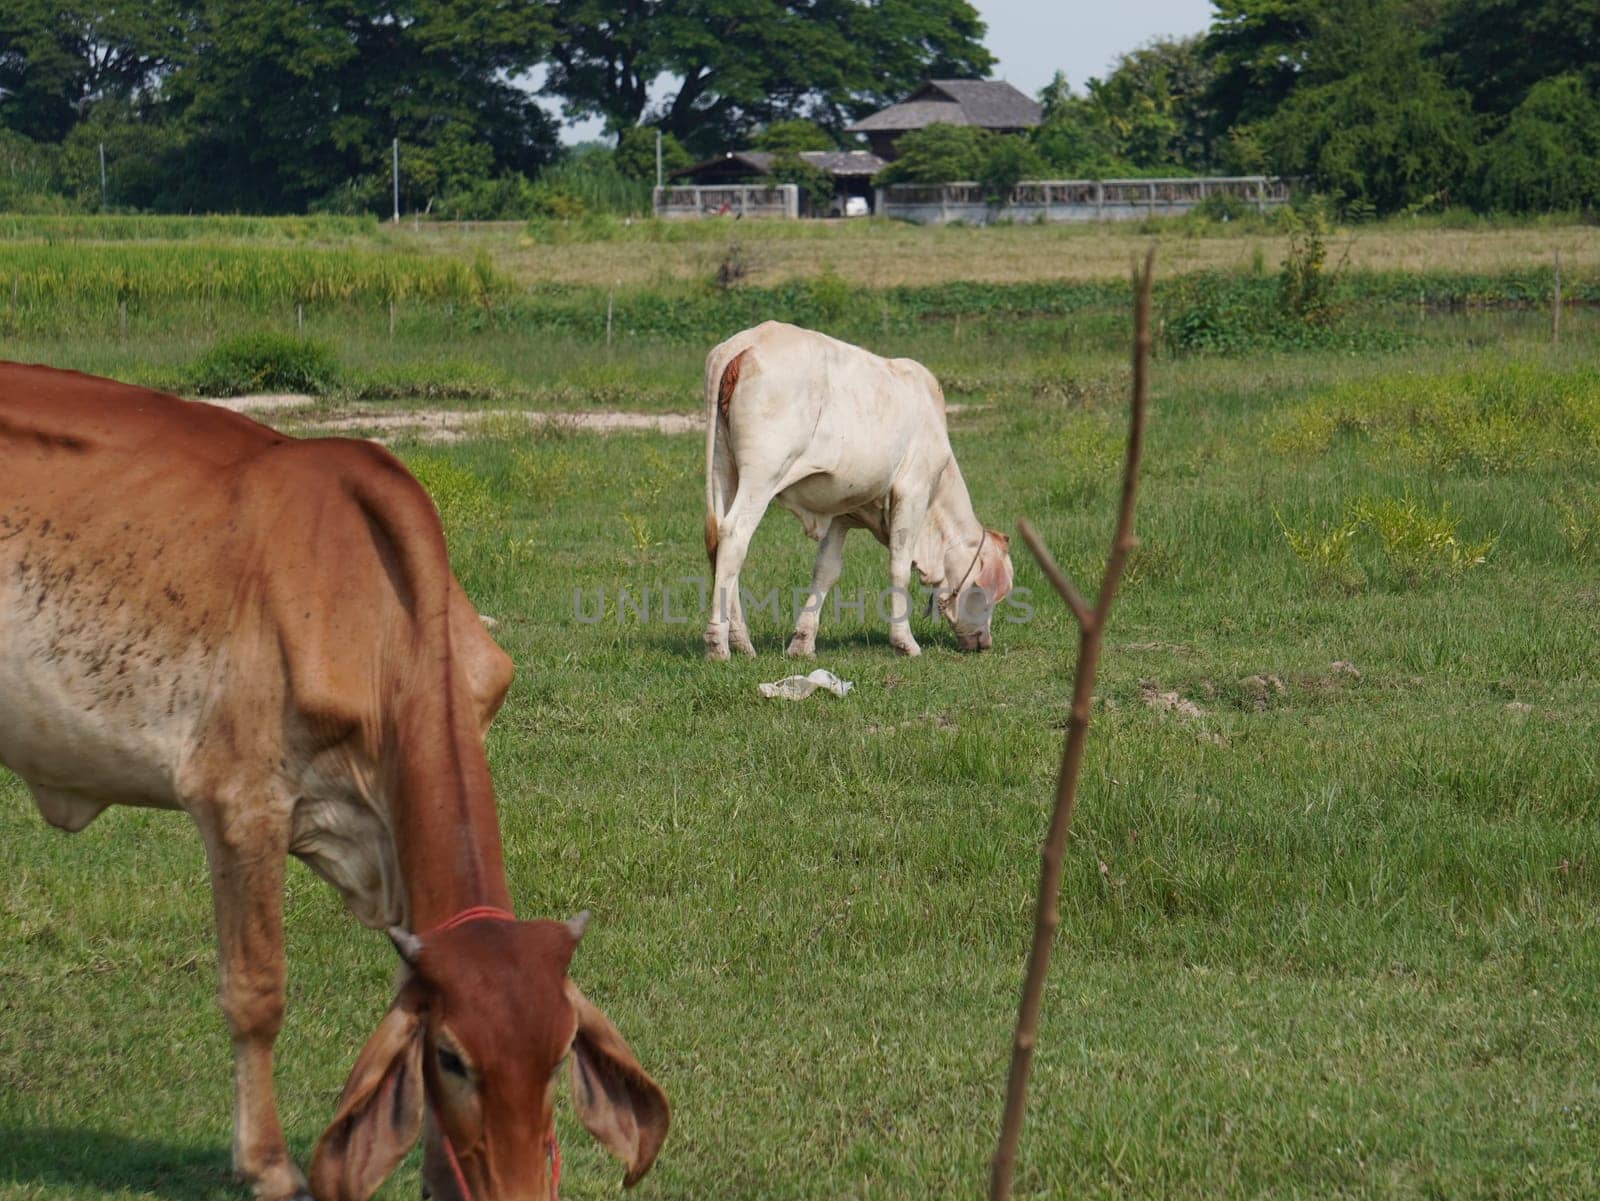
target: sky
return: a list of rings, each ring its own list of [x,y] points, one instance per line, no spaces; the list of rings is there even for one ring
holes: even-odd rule
[[[1074,89],[1080,91],[1089,76],[1104,77],[1115,57],[1156,37],[1189,35],[1207,29],[1213,9],[1207,0],[1023,0],[971,0],[988,27],[985,43],[999,61],[991,74],[1034,96],[1060,68]]]
[[[985,42],[998,61],[991,77],[1008,81],[1030,95],[1036,95],[1058,69],[1065,71],[1072,88],[1080,91],[1090,76],[1104,76],[1116,56],[1156,37],[1186,35],[1202,31],[1209,25],[1212,8],[1209,0],[1043,0],[971,0],[988,26]],[[562,139],[570,144],[600,136],[602,124],[598,119],[566,126]]]

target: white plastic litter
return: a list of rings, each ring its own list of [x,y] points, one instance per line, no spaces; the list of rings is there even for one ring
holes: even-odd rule
[[[819,668],[804,676],[793,675],[772,683],[759,683],[758,688],[762,696],[769,699],[778,698],[793,700],[804,699],[820,688],[825,689],[840,697],[847,695],[854,687],[853,682],[841,679],[829,671]]]

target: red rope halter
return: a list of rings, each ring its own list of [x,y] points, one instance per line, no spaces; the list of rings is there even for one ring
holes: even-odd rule
[[[426,933],[431,934],[449,930],[474,920],[494,920],[512,922],[516,920],[511,912],[495,906],[477,905],[462,910],[434,926]],[[472,1201],[472,1196],[452,1144],[441,1122],[439,1126],[440,1137],[462,1201]],[[560,1155],[557,1141],[553,1129],[546,1148],[551,1174],[551,1200],[557,1201],[560,1169]]]

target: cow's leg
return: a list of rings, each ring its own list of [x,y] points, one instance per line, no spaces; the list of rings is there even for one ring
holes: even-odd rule
[[[732,649],[746,656],[754,657],[756,652],[750,637],[737,582],[736,580],[729,599],[730,607],[729,638]]]
[[[233,1167],[260,1201],[308,1197],[305,1179],[289,1155],[277,1113],[272,1068],[272,1048],[283,1019],[285,988],[282,907],[285,861],[291,834],[288,811],[259,796],[209,804],[194,813],[205,843],[210,870],[220,961],[219,997],[230,1031],[234,1055],[235,1099],[233,1134]]]
[[[833,520],[821,538],[814,565],[810,589],[805,603],[798,616],[794,632],[786,652],[789,656],[806,658],[813,657],[821,608],[827,594],[837,581],[842,568],[842,554],[847,527],[840,520]]]
[[[920,655],[920,649],[910,630],[909,619],[911,606],[910,585],[913,549],[927,513],[927,498],[910,498],[892,497],[888,525],[890,596],[889,642],[895,650],[906,656]]]
[[[738,627],[733,637],[734,645],[744,654],[755,655],[743,621],[742,608],[738,600],[739,575],[752,537],[770,497],[763,497],[759,504],[750,503],[749,495],[742,486],[719,524],[717,548],[711,602],[711,619],[705,634],[706,657],[715,660],[729,659],[730,627]]]

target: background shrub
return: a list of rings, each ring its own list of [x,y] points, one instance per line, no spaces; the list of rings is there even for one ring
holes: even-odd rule
[[[191,367],[190,385],[197,394],[222,397],[274,391],[320,394],[332,389],[340,374],[333,350],[327,343],[270,331],[260,331],[225,338],[203,353]]]

